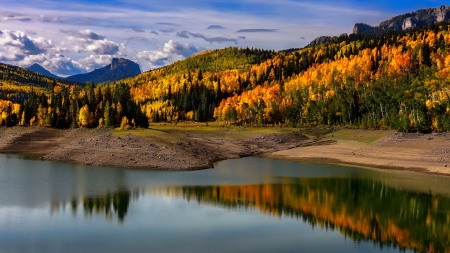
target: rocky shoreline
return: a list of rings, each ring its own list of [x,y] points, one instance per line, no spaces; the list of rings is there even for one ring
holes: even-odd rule
[[[236,128],[219,127],[205,130],[201,128],[172,128],[156,127],[152,129],[125,131],[120,131],[112,129],[88,129],[84,128],[63,130],[58,129],[33,127],[29,128],[22,127],[2,128],[0,132],[0,153],[29,153],[42,155],[41,160],[68,162],[87,165],[141,169],[176,170],[194,170],[212,168],[215,162],[248,156],[256,156],[296,147],[308,139],[300,134],[288,130],[258,131],[252,131]]]
[[[358,166],[385,169],[404,170],[441,175],[450,175],[450,133],[425,134],[413,133],[398,133],[391,131],[378,131],[356,130],[333,131],[317,136],[307,136],[293,129],[271,128],[209,127],[195,125],[187,127],[177,127],[155,126],[149,129],[122,131],[111,129],[91,129],[81,128],[65,130],[39,127],[24,127],[0,128],[0,153],[16,153],[39,154],[42,160],[66,162],[96,166],[160,170],[195,170],[213,168],[216,162],[250,156],[263,156],[268,158]],[[377,140],[368,142],[363,138],[374,138]],[[375,133],[376,137],[369,137]]]

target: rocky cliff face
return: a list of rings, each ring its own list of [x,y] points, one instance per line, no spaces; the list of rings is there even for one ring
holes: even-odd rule
[[[66,79],[70,81],[81,82],[83,83],[88,82],[100,83],[103,82],[110,82],[119,80],[135,76],[140,74],[141,72],[139,65],[129,60],[122,58],[113,58],[111,64],[104,67],[85,74],[81,74],[68,77]]]
[[[406,30],[411,28],[415,28],[417,25],[417,23],[413,18],[409,17],[405,19],[402,26],[402,30]]]
[[[419,10],[414,12],[401,15],[392,18],[388,20],[382,22],[377,26],[371,27],[373,26],[362,24],[356,24],[353,31],[354,34],[363,34],[369,32],[377,34],[381,32],[387,31],[406,30],[420,26],[427,25],[434,23],[446,21],[450,20],[450,7],[442,6],[438,8],[431,8]]]
[[[442,6],[436,9],[435,8],[436,22],[440,22],[445,21],[450,19],[450,6],[448,7]]]
[[[353,34],[359,34],[365,32],[365,31],[373,29],[374,27],[370,25],[363,23],[359,23],[355,24],[355,25],[353,29]]]
[[[313,46],[329,42],[334,41],[336,41],[341,38],[345,38],[348,37],[348,34],[344,33],[345,34],[341,34],[339,37],[335,36],[331,37],[332,36],[322,36],[317,38],[311,42],[306,46]]]
[[[432,23],[436,23],[450,20],[450,7],[442,6],[438,8],[431,8],[419,10],[411,13],[403,14],[382,22],[377,26],[372,26],[368,24],[360,23],[355,24],[353,30],[353,34],[364,35],[368,36],[381,35],[389,31],[393,31],[406,30],[414,28],[419,26],[428,25]],[[332,41],[340,37],[333,36],[335,37],[327,36],[322,36],[312,41],[308,46],[313,46]]]

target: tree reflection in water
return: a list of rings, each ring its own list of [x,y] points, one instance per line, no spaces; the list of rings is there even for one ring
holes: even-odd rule
[[[81,201],[77,201],[74,197],[70,203],[72,212],[75,216],[79,205],[82,205],[84,212],[85,217],[92,217],[92,215],[105,215],[108,220],[112,221],[115,216],[117,216],[118,222],[123,223],[128,211],[129,206],[132,193],[131,191],[125,189],[121,189],[111,193],[108,193],[92,196],[83,197]],[[138,197],[138,191],[137,194]]]
[[[382,248],[387,246],[396,248],[409,249],[420,252],[450,252],[450,197],[428,193],[408,191],[391,187],[377,180],[339,178],[289,179],[282,183],[276,184],[244,185],[232,186],[206,186],[162,187],[150,188],[145,191],[148,195],[163,195],[176,198],[182,198],[190,202],[194,201],[200,204],[219,206],[226,209],[243,211],[250,210],[257,210],[265,214],[276,217],[291,218],[301,220],[313,227],[319,226],[324,229],[338,231],[356,242],[370,241]],[[105,215],[109,221],[116,216],[119,222],[123,223],[127,214],[131,199],[139,200],[140,191],[133,191],[122,189],[114,192],[95,196],[84,197],[82,201],[72,200],[71,207],[73,212],[79,211],[78,206],[82,205],[86,216],[99,215]]]
[[[318,226],[325,229],[337,230],[357,242],[366,241],[371,241],[378,244],[380,248],[387,246],[404,249],[412,249],[419,252],[450,252],[450,198],[443,196],[426,193],[410,192],[389,187],[379,181],[358,179],[331,178],[333,179],[300,179],[283,184],[272,184],[241,186],[230,186],[184,187],[178,190],[178,194],[189,201],[195,200],[200,203],[218,205],[228,209],[243,209],[254,208],[266,214],[278,217],[288,217],[302,220],[313,227]],[[176,188],[170,191],[175,192]]]

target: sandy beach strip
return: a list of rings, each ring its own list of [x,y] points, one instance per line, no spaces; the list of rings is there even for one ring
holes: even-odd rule
[[[444,133],[429,134],[413,133],[406,133],[386,132],[386,136],[380,138],[374,141],[365,141],[365,136],[375,131],[355,130],[346,130],[353,131],[353,138],[348,138],[348,132],[344,138],[339,138],[339,131],[333,134],[331,134],[311,145],[307,145],[287,150],[277,151],[266,156],[273,158],[314,162],[350,165],[386,169],[407,170],[433,174],[450,175],[450,134]]]

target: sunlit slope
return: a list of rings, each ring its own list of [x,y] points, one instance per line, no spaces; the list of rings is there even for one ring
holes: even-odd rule
[[[391,129],[402,131],[450,131],[450,25],[443,23],[408,31],[390,32],[378,37],[365,38],[354,35],[336,41],[302,49],[276,52],[254,49],[229,48],[204,52],[162,68],[146,72],[133,78],[76,90],[71,95],[74,101],[73,124],[94,127],[102,126],[105,121],[107,126],[145,126],[153,122],[196,121],[200,122],[215,121],[245,125],[286,125],[307,127],[321,125],[358,128]],[[1,75],[6,84],[22,85],[29,76],[26,72],[15,76],[7,71]],[[35,78],[40,87],[52,85],[52,80],[42,77]],[[80,118],[90,118],[82,124]],[[54,105],[53,111],[62,111]],[[133,124],[138,118],[141,123]],[[44,102],[43,107],[49,107]]]

